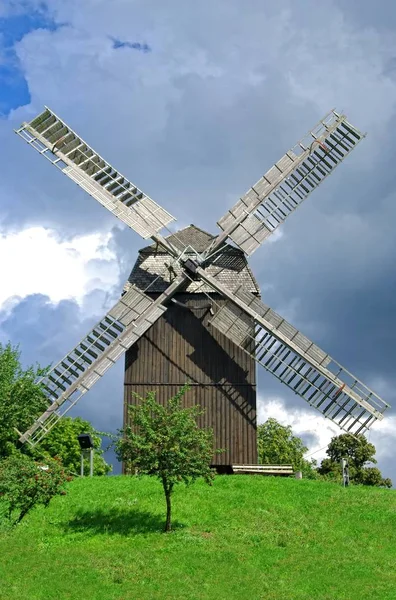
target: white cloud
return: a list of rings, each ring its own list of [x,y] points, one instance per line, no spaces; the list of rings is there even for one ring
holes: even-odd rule
[[[332,437],[341,433],[341,431],[337,426],[314,410],[307,410],[303,408],[291,408],[287,407],[283,399],[279,397],[267,397],[259,396],[258,401],[258,422],[261,423],[272,417],[276,419],[283,425],[291,425],[294,434],[300,437],[306,435],[313,436],[315,440],[314,444],[310,445],[307,455],[319,461],[326,457],[325,450]]]
[[[117,283],[120,275],[119,268],[114,252],[109,249],[111,233],[97,233],[75,237],[67,241],[59,241],[54,231],[41,227],[31,227],[16,232],[8,233],[0,233],[0,278],[1,282],[0,295],[0,310],[9,308],[22,298],[34,294],[47,295],[52,302],[56,303],[63,299],[74,299],[81,305],[85,296],[94,289],[109,289]]]
[[[376,457],[379,461],[388,458],[394,457],[394,450],[396,442],[396,416],[385,414],[384,419],[376,423],[374,427],[367,435],[368,440],[375,445],[377,451],[376,453]]]

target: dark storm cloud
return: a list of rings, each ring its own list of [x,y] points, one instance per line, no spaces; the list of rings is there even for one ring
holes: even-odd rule
[[[134,42],[126,41],[122,41],[118,39],[110,37],[112,44],[113,49],[119,49],[124,48],[136,50],[144,53],[151,52],[150,46],[146,43]]]

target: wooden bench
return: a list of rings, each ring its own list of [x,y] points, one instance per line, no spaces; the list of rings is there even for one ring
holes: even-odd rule
[[[232,470],[234,474],[256,474],[274,476],[287,476],[294,475],[293,465],[232,465]]]

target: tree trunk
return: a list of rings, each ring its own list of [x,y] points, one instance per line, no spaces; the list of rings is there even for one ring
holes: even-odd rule
[[[164,478],[163,480],[163,485],[166,501],[167,511],[166,518],[166,522],[164,531],[166,532],[170,532],[171,530],[171,496],[173,485],[168,483]]]
[[[166,498],[167,512],[166,519],[165,532],[167,532],[171,531],[171,497],[169,492],[167,493],[166,494]]]
[[[29,506],[22,510],[21,511],[18,518],[15,522],[15,524],[19,524],[29,511],[32,507],[32,505]]]

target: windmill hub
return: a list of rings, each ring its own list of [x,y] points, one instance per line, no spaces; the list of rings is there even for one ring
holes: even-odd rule
[[[200,263],[196,260],[194,260],[190,258],[181,262],[182,265],[187,272],[189,274],[190,274],[193,279],[199,279],[199,274],[198,276],[197,270],[199,266]]]

